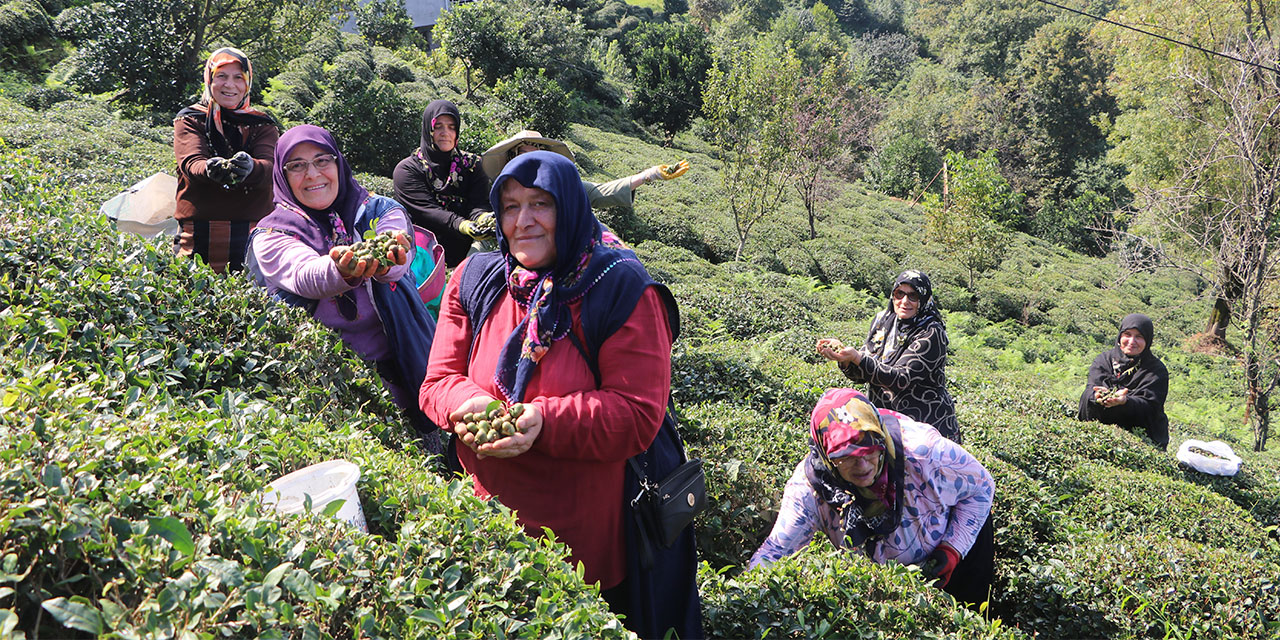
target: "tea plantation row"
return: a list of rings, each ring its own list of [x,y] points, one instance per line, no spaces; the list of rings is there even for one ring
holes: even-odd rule
[[[847,211],[832,222],[827,246],[786,238],[785,217],[764,234],[784,250],[859,259],[867,246],[885,251],[882,266],[862,271],[870,290],[769,264],[711,264],[685,233],[714,248],[724,225],[703,200],[712,176],[698,175],[645,191],[634,214],[610,212],[610,224],[630,235],[654,275],[671,285],[681,303],[686,328],[674,356],[673,384],[691,454],[706,459],[711,509],[698,520],[706,628],[711,637],[1081,637],[1269,637],[1278,631],[1280,467],[1274,455],[1245,453],[1246,470],[1236,479],[1213,479],[1180,469],[1171,458],[1125,432],[1069,419],[1085,368],[1120,312],[1193,291],[1177,280],[1147,280],[1112,289],[1105,266],[1028,242],[1010,261],[1027,276],[992,275],[1030,315],[1017,323],[948,285],[946,262],[914,243],[909,215],[895,209],[893,228],[874,243],[863,242],[866,217],[900,206],[846,189]],[[0,115],[0,133],[52,162],[7,147],[0,156],[0,378],[0,435],[5,441],[0,512],[0,631],[63,638],[71,629],[120,637],[149,635],[336,637],[613,637],[626,635],[591,588],[563,561],[563,546],[526,537],[502,507],[473,499],[467,483],[448,479],[408,438],[371,370],[345,353],[334,335],[296,312],[272,305],[240,280],[215,277],[201,266],[172,259],[166,246],[117,236],[94,212],[97,202],[169,162],[160,132],[133,135],[138,124],[73,115],[101,108],[72,101],[43,120]],[[997,478],[997,585],[986,618],[962,609],[901,566],[877,567],[831,551],[826,540],[766,571],[739,570],[770,528],[785,479],[802,453],[807,412],[824,387],[845,384],[838,371],[812,354],[813,339],[826,334],[858,339],[883,299],[878,280],[901,265],[922,263],[938,274],[954,350],[950,372],[967,444]],[[359,463],[368,537],[318,519],[280,518],[260,506],[255,495],[271,477],[336,456]],[[1231,362],[1157,346],[1174,372],[1173,437],[1234,438],[1233,421],[1215,422],[1234,401]],[[587,140],[603,159],[623,137],[576,126],[573,140]],[[1166,314],[1160,336],[1179,335],[1188,317]],[[661,152],[627,138],[647,155]]]

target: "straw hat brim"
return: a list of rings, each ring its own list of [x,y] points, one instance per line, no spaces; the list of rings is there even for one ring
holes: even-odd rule
[[[492,180],[496,178],[509,160],[508,152],[519,145],[529,143],[538,144],[573,161],[575,160],[572,152],[564,142],[523,131],[494,145],[482,154],[482,167],[488,177]]]

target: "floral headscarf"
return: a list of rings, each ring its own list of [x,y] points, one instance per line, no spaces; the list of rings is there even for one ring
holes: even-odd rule
[[[178,113],[177,119],[194,115],[204,115],[206,119],[206,134],[215,153],[222,157],[229,157],[238,151],[247,151],[239,127],[275,123],[265,112],[251,108],[250,101],[253,72],[251,63],[243,52],[233,47],[223,47],[213,52],[206,61],[203,70],[203,91],[199,102],[185,108]],[[213,78],[219,68],[232,63],[240,64],[246,83],[246,93],[240,104],[233,110],[224,110],[211,96],[211,86]]]
[[[810,451],[805,464],[806,477],[819,500],[833,506],[840,515],[845,537],[842,546],[853,547],[883,538],[897,528],[901,520],[903,483],[905,468],[900,429],[896,418],[891,415],[881,415],[863,393],[853,389],[828,389],[816,404],[811,416]],[[851,455],[877,454],[882,451],[884,455],[878,478],[871,487],[858,487],[844,480],[837,470],[833,459]]]

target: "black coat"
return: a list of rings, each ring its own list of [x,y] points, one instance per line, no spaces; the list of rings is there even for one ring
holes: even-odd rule
[[[870,355],[864,356],[859,364],[841,365],[841,369],[851,381],[869,383],[869,398],[876,407],[892,409],[913,419],[933,426],[943,436],[957,443],[962,441],[953,401],[946,388],[945,368],[947,355],[948,339],[942,320],[923,322],[902,336],[902,345],[885,357],[885,338],[879,335],[886,319],[885,315],[894,313],[887,309],[881,312],[872,323],[864,348]]]
[[[1165,366],[1149,349],[1140,356],[1136,366],[1132,371],[1116,372],[1116,365],[1124,361],[1124,355],[1117,346],[1097,356],[1090,367],[1087,382],[1079,404],[1079,420],[1097,420],[1106,424],[1114,424],[1130,430],[1142,429],[1148,437],[1162,449],[1166,448],[1169,440],[1168,429],[1168,420],[1164,407],[1168,392],[1169,375]],[[1130,389],[1125,404],[1107,408],[1095,402],[1093,390],[1095,386]]]

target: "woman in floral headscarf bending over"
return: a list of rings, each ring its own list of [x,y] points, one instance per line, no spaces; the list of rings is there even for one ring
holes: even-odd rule
[[[986,602],[994,573],[994,550],[991,514],[995,482],[981,463],[957,444],[941,437],[935,429],[891,410],[875,408],[861,392],[851,389],[828,389],[819,400],[811,416],[810,451],[798,465],[786,486],[774,529],[750,560],[749,568],[765,566],[803,549],[820,529],[836,547],[865,556],[877,563],[919,564],[925,576],[960,601],[971,604]]]
[[[945,324],[935,303],[931,284],[927,275],[917,270],[907,270],[897,277],[892,288],[888,307],[875,316],[863,347],[845,347],[833,338],[820,339],[817,344],[817,353],[839,363],[841,371],[853,382],[868,383],[870,400],[878,406],[892,409],[935,428],[944,436],[960,444],[961,436],[952,398],[946,388],[945,370],[948,342]]]

